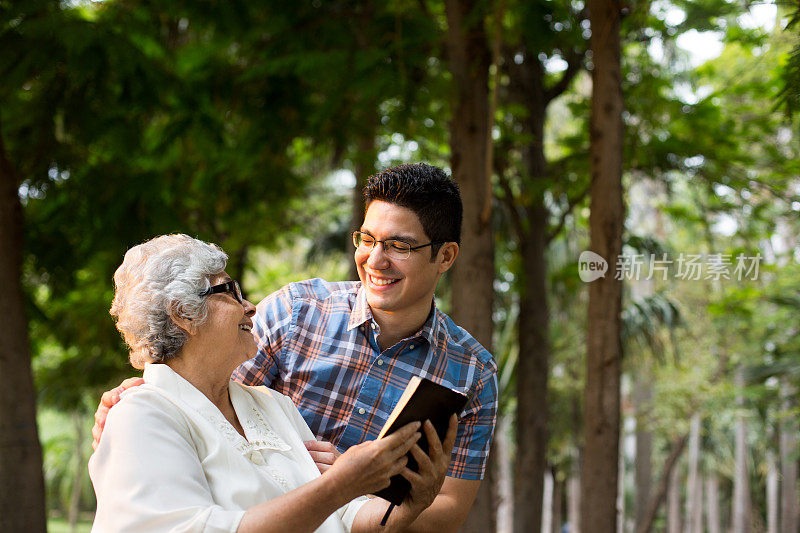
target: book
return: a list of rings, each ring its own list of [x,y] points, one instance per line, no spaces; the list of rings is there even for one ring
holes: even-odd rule
[[[466,395],[424,378],[413,376],[409,382],[389,417],[379,433],[378,440],[412,422],[430,420],[435,428],[440,440],[444,440],[452,414],[460,414],[467,402]],[[400,505],[411,489],[410,482],[399,474],[392,477],[389,486],[374,494],[396,505]],[[421,427],[422,436],[417,443],[426,454],[428,451],[428,441]],[[411,453],[408,453],[408,467],[417,473],[418,465]]]

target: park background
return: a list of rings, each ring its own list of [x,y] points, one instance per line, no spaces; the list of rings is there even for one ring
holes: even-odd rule
[[[437,303],[489,348],[498,363],[501,400],[491,468],[464,531],[798,532],[798,411],[800,276],[800,170],[797,111],[800,100],[800,24],[797,4],[724,0],[424,0],[172,1],[0,0],[0,312],[5,323],[0,337],[0,530],[25,531],[50,531],[87,530],[95,504],[87,473],[94,410],[100,394],[134,373],[111,319],[112,275],[127,248],[159,234],[183,232],[220,245],[231,255],[228,270],[254,302],[290,281],[311,277],[353,278],[350,234],[363,214],[358,191],[367,175],[397,163],[424,161],[447,168],[460,183],[466,210],[461,258],[437,291]],[[609,260],[605,278],[582,282],[577,258],[588,249]],[[740,258],[757,258],[758,271],[742,271]]]

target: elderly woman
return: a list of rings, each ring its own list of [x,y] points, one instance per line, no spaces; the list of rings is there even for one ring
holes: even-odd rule
[[[405,528],[429,504],[436,491],[405,467],[406,456],[420,436],[416,422],[387,438],[351,447],[322,476],[302,441],[315,439],[291,400],[263,387],[247,387],[229,380],[234,369],[255,355],[256,345],[250,330],[255,307],[242,297],[238,284],[225,273],[227,255],[215,246],[180,234],[159,237],[130,249],[115,274],[116,293],[110,310],[129,348],[132,366],[144,369],[144,385],[129,390],[108,416],[102,440],[88,465],[98,499],[93,531],[324,531],[388,531]],[[385,528],[378,525],[387,502],[359,497],[387,486],[390,476],[401,473],[412,483],[412,496],[393,512]]]

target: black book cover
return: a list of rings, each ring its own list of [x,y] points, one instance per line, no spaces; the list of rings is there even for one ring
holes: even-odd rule
[[[430,420],[433,424],[441,441],[443,441],[447,432],[449,420],[452,414],[459,415],[467,403],[467,396],[424,378],[413,377],[407,387],[380,433],[378,439],[401,428],[410,422]],[[374,494],[396,505],[400,505],[411,489],[410,482],[399,474],[392,477],[389,486]],[[417,443],[424,452],[428,453],[428,443],[424,432],[421,427],[422,436]],[[408,453],[408,466],[412,471],[418,472],[418,465],[411,453]]]

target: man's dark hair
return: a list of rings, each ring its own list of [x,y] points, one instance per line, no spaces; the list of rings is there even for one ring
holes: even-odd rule
[[[446,175],[442,169],[423,163],[400,165],[386,169],[368,178],[364,191],[364,196],[367,207],[374,200],[380,200],[409,209],[417,215],[426,234],[433,242],[453,242],[460,243],[463,208],[459,188],[455,181]],[[432,258],[438,253],[439,245],[432,248]]]

